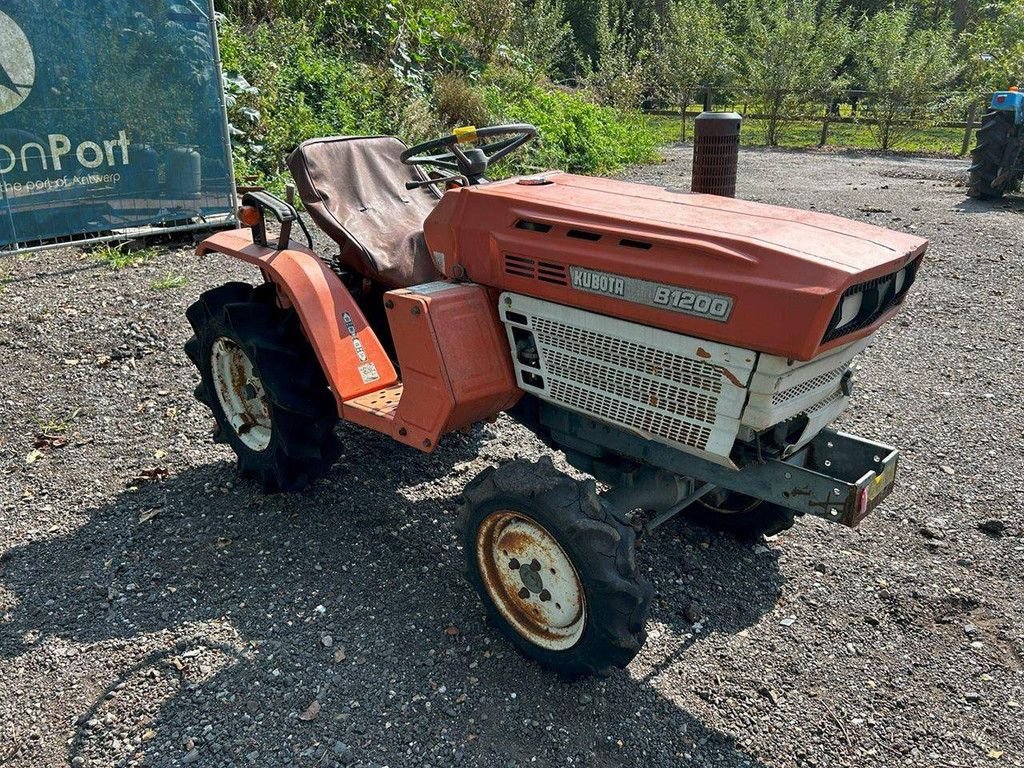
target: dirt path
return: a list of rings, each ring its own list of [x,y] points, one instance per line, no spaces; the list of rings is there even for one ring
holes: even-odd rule
[[[676,522],[645,544],[641,559],[657,586],[648,646],[625,673],[567,684],[520,658],[483,624],[480,608],[459,574],[452,522],[461,487],[485,465],[542,452],[538,442],[507,421],[447,440],[434,456],[415,455],[373,434],[343,427],[345,457],[312,492],[265,498],[235,476],[229,451],[209,443],[210,415],[191,398],[196,376],[181,350],[187,333],[183,310],[202,289],[250,274],[221,260],[196,261],[188,249],[167,250],[145,265],[113,273],[74,249],[3,260],[0,325],[0,765],[21,766],[460,766],[928,767],[1024,766],[1024,549],[1020,508],[1024,499],[1022,201],[987,206],[964,200],[959,161],[749,150],[741,155],[740,197],[825,210],[930,237],[930,256],[905,310],[865,355],[847,428],[902,447],[901,483],[884,508],[855,532],[808,520],[775,541],[753,547]],[[663,185],[688,185],[689,151],[670,149],[668,162],[627,176]],[[182,287],[153,290],[167,274],[186,279]],[[312,722],[298,718],[315,698],[321,710]]]

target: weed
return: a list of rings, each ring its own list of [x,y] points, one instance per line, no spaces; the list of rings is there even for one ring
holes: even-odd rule
[[[75,408],[70,414],[65,417],[51,415],[44,418],[42,417],[36,418],[37,427],[41,433],[49,435],[58,435],[67,432],[73,423],[81,413],[82,408]]]
[[[179,288],[183,286],[187,283],[187,279],[184,275],[168,273],[165,276],[151,283],[150,288],[155,291],[169,290]]]
[[[112,270],[119,270],[146,262],[158,254],[158,250],[152,247],[130,248],[128,243],[102,245],[93,254],[95,259],[104,263]]]

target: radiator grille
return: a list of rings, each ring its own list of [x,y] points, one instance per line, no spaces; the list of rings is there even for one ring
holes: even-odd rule
[[[533,323],[540,344],[577,354],[584,349],[589,357],[648,376],[655,376],[714,394],[720,393],[722,388],[722,376],[720,370],[713,365],[634,342],[582,328],[566,325],[555,320],[539,317]]]
[[[551,382],[550,393],[554,399],[578,410],[658,436],[664,439],[701,449],[705,448],[711,433],[707,427],[701,427],[648,408],[643,408],[619,399],[575,386],[567,382],[555,380]]]
[[[849,361],[832,370],[828,371],[792,387],[775,392],[772,396],[772,405],[777,406],[815,390],[828,388],[830,384],[837,387],[842,377],[849,368]]]
[[[706,449],[716,422],[722,383],[722,372],[717,366],[633,341],[543,317],[533,317],[532,326],[546,373],[548,394],[552,399],[582,412],[677,443],[699,449]]]

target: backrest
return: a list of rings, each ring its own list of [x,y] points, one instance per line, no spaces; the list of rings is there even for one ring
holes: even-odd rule
[[[419,169],[402,163],[399,156],[406,146],[394,137],[372,137],[340,137],[313,139],[302,143],[289,158],[289,166],[300,196],[310,216],[323,231],[340,245],[344,266],[389,288],[405,287],[434,280],[438,277],[423,239],[423,221],[437,203],[437,195],[429,189],[406,190],[406,181],[423,179]]]

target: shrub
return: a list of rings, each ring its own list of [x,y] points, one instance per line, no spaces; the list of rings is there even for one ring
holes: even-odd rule
[[[535,124],[540,130],[542,138],[527,145],[529,150],[512,157],[513,162],[501,169],[503,173],[522,172],[556,168],[579,173],[611,173],[629,164],[653,161],[655,157],[655,138],[648,124],[637,114],[597,105],[575,93],[534,85],[520,91],[513,91],[496,83],[486,87],[486,96],[495,122],[525,122]]]

